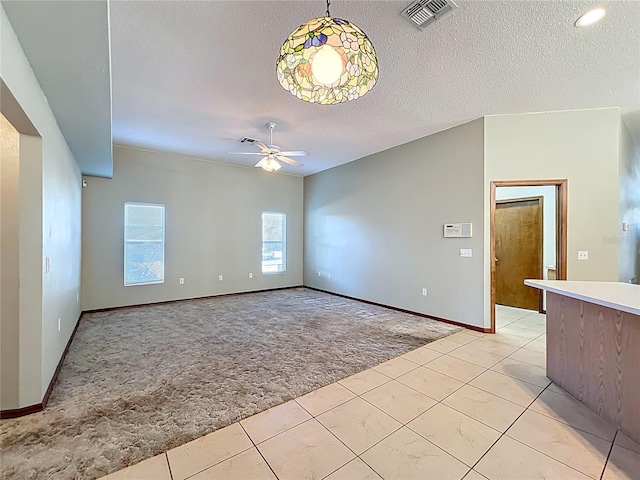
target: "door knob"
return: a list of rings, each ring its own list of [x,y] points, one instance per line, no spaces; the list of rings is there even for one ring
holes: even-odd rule
[[[496,264],[499,260],[496,256],[495,259]]]

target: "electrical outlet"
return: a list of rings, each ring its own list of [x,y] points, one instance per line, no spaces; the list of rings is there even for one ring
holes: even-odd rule
[[[77,296],[76,301],[79,302],[79,293],[77,293],[76,298]]]
[[[223,281],[223,275],[219,275],[219,281]]]
[[[422,288],[422,294],[423,296],[427,296],[427,288]]]
[[[589,256],[588,255],[588,251],[578,251],[578,260],[588,260]]]
[[[472,257],[472,249],[460,249],[460,257]]]
[[[248,275],[251,280],[253,278],[253,274],[252,273],[248,273],[250,274]]]
[[[331,273],[327,273],[327,278],[330,279],[331,279]]]
[[[318,277],[322,277],[322,275],[320,271],[318,271]]]
[[[185,281],[184,278],[180,277],[182,278],[179,278],[179,284],[182,285],[186,282]]]
[[[61,318],[58,318],[58,322],[57,326],[59,333],[61,330]]]

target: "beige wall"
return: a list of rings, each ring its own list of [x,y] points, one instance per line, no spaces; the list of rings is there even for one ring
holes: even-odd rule
[[[56,361],[60,359],[62,351],[58,356],[44,356],[44,351],[47,345],[56,344],[56,336],[43,337],[43,329],[46,323],[42,299],[46,296],[43,281],[46,277],[42,272],[43,245],[47,243],[43,237],[43,192],[42,171],[43,165],[42,150],[42,138],[20,134],[20,141],[20,320],[20,397],[22,405],[37,403],[26,399],[37,399],[43,397],[53,372],[48,376],[42,367],[45,360]],[[34,348],[33,339],[40,338],[42,343],[40,351]],[[48,290],[47,295],[55,295],[60,291],[56,288]],[[40,375],[40,385],[31,380]]]
[[[620,161],[620,226],[624,222],[628,223],[628,231],[619,230],[619,234],[610,241],[620,244],[619,272],[619,281],[626,282],[640,283],[640,148],[634,141],[625,124],[621,122]]]
[[[39,341],[42,337],[42,304],[39,300],[42,296],[41,254],[42,250],[42,151],[40,138],[19,133],[6,118],[2,115],[2,128],[3,146],[0,160],[2,173],[2,258],[2,313],[1,317],[2,333],[2,400],[0,405],[3,410],[17,408],[38,403],[41,398],[42,358]]]
[[[4,9],[0,6],[0,46],[1,50],[0,77],[12,94],[13,105],[19,107],[23,118],[28,119],[41,138],[30,135],[20,135],[20,197],[29,200],[21,203],[20,228],[20,305],[25,321],[21,318],[19,346],[20,352],[19,408],[41,402],[66,345],[80,314],[80,265],[81,177],[79,169],[6,15]],[[51,271],[44,272],[45,257],[50,257]],[[28,278],[23,275],[24,269],[30,273]],[[58,331],[58,317],[62,327]]]
[[[492,116],[485,117],[485,278],[485,326],[490,324],[490,266],[489,243],[490,205],[490,181],[502,180],[568,179],[568,255],[567,274],[569,280],[587,280],[618,281],[618,245],[603,240],[617,235],[619,222],[618,155],[620,113],[617,108],[592,110]],[[589,261],[577,261],[577,250],[589,250]]]
[[[19,151],[19,134],[2,114],[0,117],[1,148],[0,153],[0,343],[0,379],[0,405],[2,409],[18,408],[19,402],[19,262]]]
[[[83,310],[111,307],[298,285],[302,285],[302,217],[303,181],[301,177],[269,174],[260,169],[234,166],[168,154],[115,146],[114,151],[114,179],[87,177],[88,186],[83,192]],[[123,268],[124,203],[130,201],[165,204],[165,283],[124,287]],[[261,215],[263,211],[287,213],[287,270],[285,274],[265,275],[261,274]],[[185,285],[179,285],[179,277],[185,278]],[[223,274],[223,282],[217,279]]]
[[[305,285],[329,291],[478,326],[482,326],[483,224],[483,120],[480,119],[305,178]],[[473,222],[473,238],[443,238],[443,224],[453,222]],[[474,257],[460,258],[459,248],[472,248]],[[428,296],[422,296],[422,288],[428,288]]]

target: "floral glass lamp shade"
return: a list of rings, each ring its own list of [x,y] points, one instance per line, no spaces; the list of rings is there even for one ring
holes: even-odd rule
[[[327,3],[327,16],[310,20],[296,29],[285,41],[280,51],[276,64],[277,76],[282,87],[298,98],[311,103],[327,104],[336,104],[357,99],[367,93],[375,86],[378,76],[378,66],[375,50],[369,38],[355,25],[347,21],[330,16]]]

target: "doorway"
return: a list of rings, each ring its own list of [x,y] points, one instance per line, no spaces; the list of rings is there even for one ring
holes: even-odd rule
[[[543,246],[544,240],[543,220],[544,196],[496,200],[495,225],[495,261],[496,303],[500,305],[530,310],[537,310],[542,314],[542,291],[528,287],[523,283],[524,279],[531,278],[542,279],[544,274],[543,267]]]
[[[490,226],[491,274],[491,332],[496,333],[496,304],[504,306],[533,311],[544,312],[544,298],[542,292],[524,285],[525,278],[549,279],[566,279],[566,238],[567,180],[524,180],[522,181],[491,181],[491,222]]]

